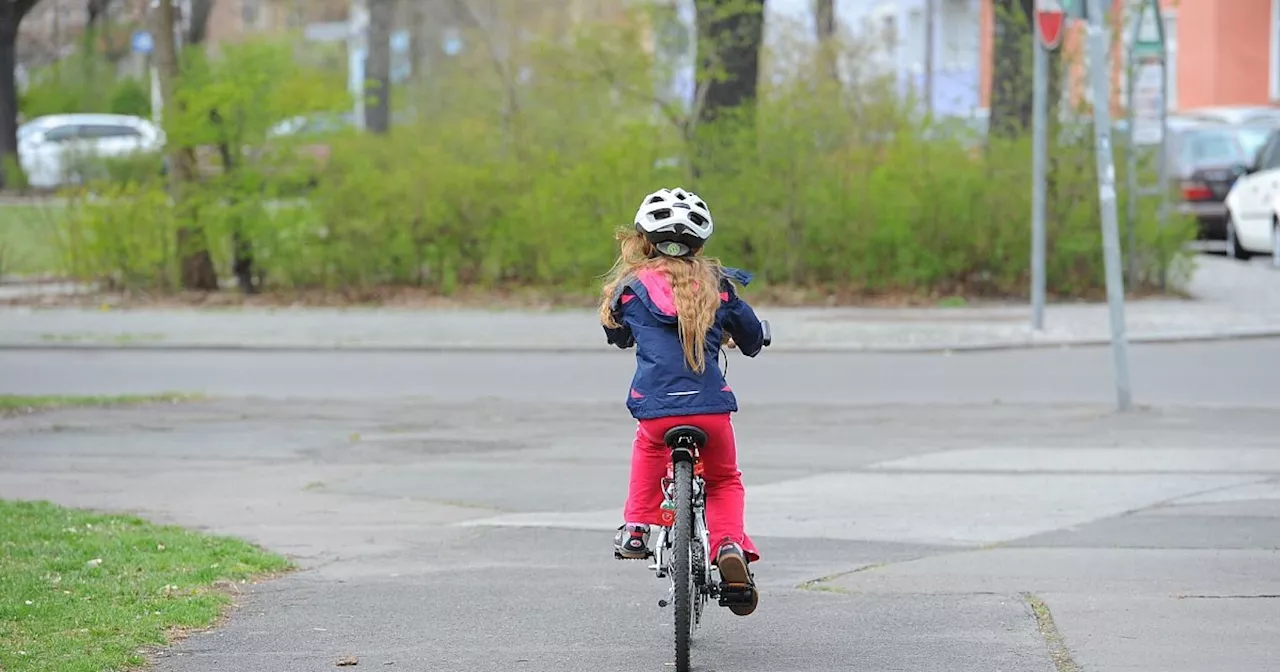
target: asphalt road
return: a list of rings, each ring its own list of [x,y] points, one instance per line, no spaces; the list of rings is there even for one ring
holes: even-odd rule
[[[450,401],[490,398],[523,401],[555,399],[567,403],[622,400],[633,365],[633,353],[563,354],[427,353],[72,350],[0,350],[0,393],[142,393],[173,390],[229,396],[374,399],[412,397]],[[751,361],[735,352],[730,355],[728,377],[745,405],[784,403],[838,404],[1115,403],[1111,350],[1106,347],[1088,347],[945,354],[809,354],[768,352]],[[1159,406],[1182,405],[1280,406],[1280,339],[1130,347],[1135,403]]]
[[[1280,460],[1276,342],[1133,348],[1137,399],[1156,407],[1112,414],[1108,350],[1028,351],[941,356],[779,355],[748,362],[735,354],[729,374],[745,408],[734,420],[748,495],[747,524],[765,557],[756,570],[764,594],[759,612],[745,619],[714,609],[695,641],[697,670],[791,672],[850,670],[1062,672],[1072,671],[1249,672],[1273,670],[1280,624]],[[621,405],[630,366],[628,354],[590,356],[0,351],[0,392],[102,393],[189,390],[225,397],[189,405],[73,410],[0,420],[0,496],[117,510],[247,538],[299,559],[306,571],[257,587],[241,597],[242,608],[218,631],[193,636],[156,658],[159,672],[320,672],[348,654],[360,659],[357,669],[592,672],[671,669],[669,612],[655,606],[665,587],[640,565],[613,561],[610,542],[624,492],[632,424]]]

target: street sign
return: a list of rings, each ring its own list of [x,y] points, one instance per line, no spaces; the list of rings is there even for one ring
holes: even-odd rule
[[[1066,13],[1066,9],[1063,5],[1063,0],[1036,0],[1035,9],[1035,15],[1036,33],[1043,47],[1049,50],[1055,49],[1061,44],[1064,32]]]
[[[1157,56],[1163,59],[1165,54],[1165,38],[1159,6],[1154,2],[1149,1],[1144,3],[1137,25],[1135,26],[1132,50],[1135,55],[1141,57],[1148,57]]]
[[[152,38],[149,32],[142,30],[138,30],[133,33],[131,39],[131,47],[133,52],[141,54],[149,54],[153,51],[154,43]]]
[[[1164,65],[1160,59],[1147,59],[1135,64],[1132,88],[1132,143],[1139,146],[1158,145],[1163,142],[1165,122],[1164,80],[1165,76]]]

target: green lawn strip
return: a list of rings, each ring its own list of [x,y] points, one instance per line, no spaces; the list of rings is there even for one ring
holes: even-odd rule
[[[36,205],[0,204],[0,274],[26,275],[51,273],[57,270],[57,261],[55,224],[67,209],[62,205]]]
[[[68,509],[41,502],[0,501],[0,670],[7,672],[97,672],[125,670],[145,664],[145,653],[167,644],[175,635],[212,626],[230,605],[229,587],[292,569],[290,562],[239,540],[200,534],[174,527],[154,525],[134,517]]]
[[[64,395],[0,395],[0,416],[28,413],[37,411],[73,407],[100,407],[154,403],[175,403],[200,399],[202,395],[173,392],[166,392],[157,394],[139,395],[86,396]]]

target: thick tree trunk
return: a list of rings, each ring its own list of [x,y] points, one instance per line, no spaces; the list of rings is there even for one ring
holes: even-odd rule
[[[3,9],[7,3],[0,0],[0,188],[20,182],[18,175],[8,175],[9,170],[19,171],[16,132],[18,111],[15,73],[16,67],[16,23],[1,15],[10,10]]]
[[[815,0],[816,33],[819,40],[827,40],[834,36],[836,23],[835,19],[834,0]]]
[[[715,119],[723,111],[741,108],[754,103],[757,93],[759,70],[759,54],[763,39],[763,20],[764,0],[696,0],[696,11],[698,30],[698,85],[703,97],[698,119],[705,122]]]
[[[369,26],[368,54],[366,62],[366,78],[369,83],[367,91],[366,128],[371,132],[378,134],[387,134],[390,126],[390,55],[390,40],[394,15],[394,0],[369,0],[370,21]]]
[[[178,228],[177,244],[181,265],[181,286],[187,290],[216,291],[218,287],[217,276],[208,247],[206,235],[196,221]],[[171,2],[163,0],[157,6],[153,28],[155,39],[155,55],[160,85],[161,98],[165,106],[164,114],[171,114],[176,105],[174,96],[180,74],[178,55],[176,47],[174,12]],[[184,206],[184,188],[194,180],[195,158],[193,149],[172,141],[169,148],[171,185],[170,192],[178,216],[191,215]]]
[[[995,15],[990,125],[990,135],[1001,137],[1014,137],[1030,129],[1032,120],[1033,76],[1032,48],[1034,37],[1032,30],[1034,0],[994,0]]]
[[[206,38],[209,20],[214,4],[216,0],[192,0],[190,9],[191,15],[186,40],[187,44],[192,45],[203,44]]]
[[[22,181],[18,175],[5,175],[10,170],[19,171],[16,131],[17,127],[18,105],[16,81],[16,45],[19,26],[23,18],[35,4],[37,0],[0,0],[0,188]]]

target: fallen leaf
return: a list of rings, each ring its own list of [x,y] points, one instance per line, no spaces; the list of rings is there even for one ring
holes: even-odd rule
[[[338,659],[335,665],[340,667],[344,666],[358,666],[358,659],[353,656],[347,656]]]

